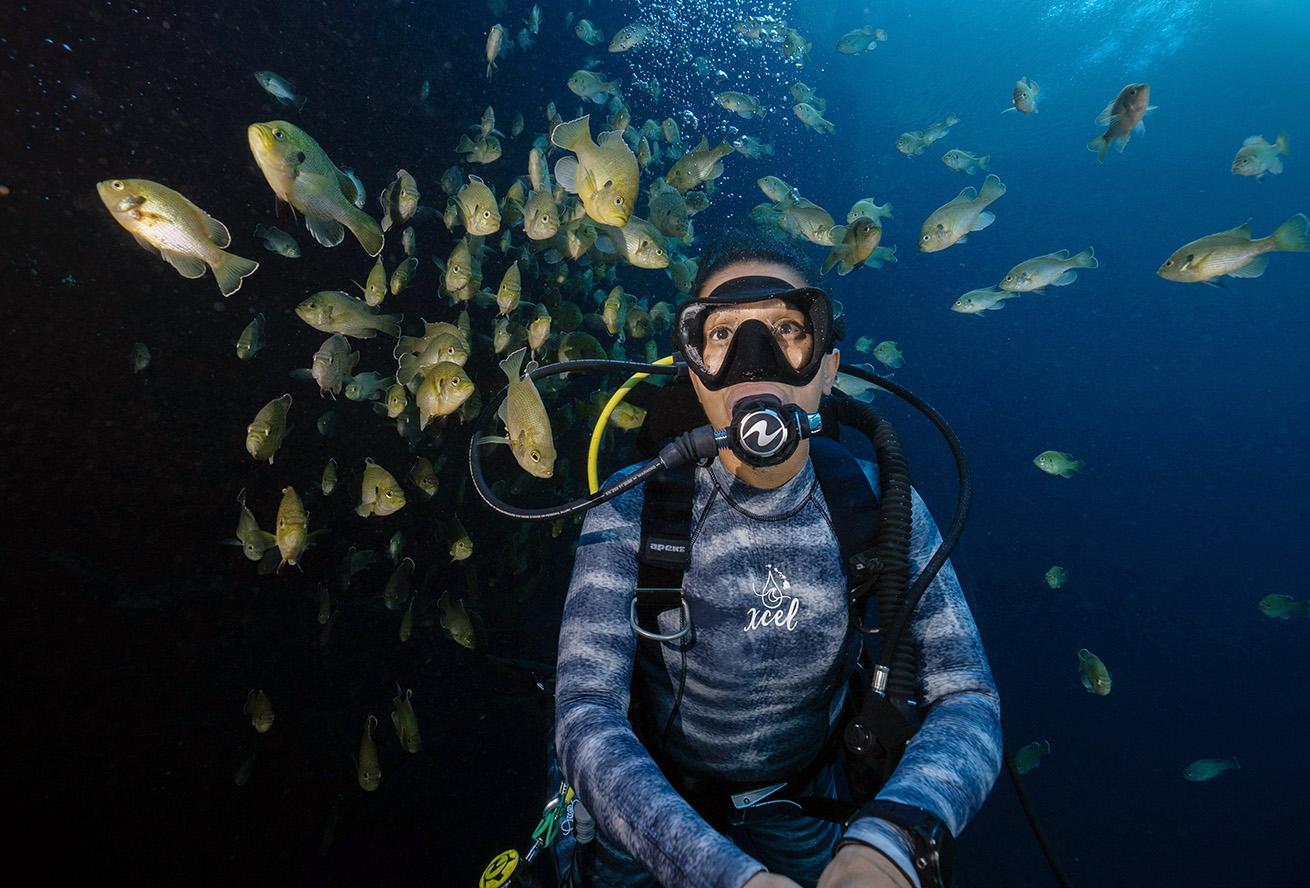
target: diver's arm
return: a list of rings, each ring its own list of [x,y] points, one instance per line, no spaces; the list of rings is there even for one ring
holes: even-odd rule
[[[975,624],[952,566],[947,562],[926,591],[909,627],[921,649],[924,720],[908,744],[903,759],[877,797],[921,808],[937,816],[956,837],[982,805],[1000,770],[1002,753],[999,699]],[[907,834],[901,829],[877,818],[860,818],[847,829],[842,841],[857,841],[877,848],[905,868],[911,855]],[[912,576],[918,573],[941,541],[940,533],[917,492],[912,492],[913,509],[911,550]]]
[[[561,626],[556,689],[556,747],[562,771],[605,834],[629,852],[664,885],[740,887],[764,867],[707,824],[674,790],[633,732],[627,716],[636,639],[628,621],[628,602],[636,586],[636,558],[643,492],[639,488],[588,512],[583,528]]]

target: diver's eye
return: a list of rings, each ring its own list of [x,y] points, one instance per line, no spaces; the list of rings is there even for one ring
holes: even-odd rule
[[[120,180],[116,180],[111,183],[111,187],[117,190],[124,190],[125,184]]]
[[[285,136],[284,131],[279,128],[272,129],[272,133],[275,139],[280,142],[284,140]]]

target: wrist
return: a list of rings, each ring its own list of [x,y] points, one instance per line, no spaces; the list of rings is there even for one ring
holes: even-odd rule
[[[860,819],[871,818],[876,825],[876,833],[890,844],[894,844],[896,853],[882,847],[880,843],[872,847],[882,852],[922,888],[951,888],[954,884],[953,836],[942,820],[932,813],[920,808],[892,801],[875,799],[860,808],[852,820],[852,825]],[[860,837],[852,836],[850,842],[858,842]],[[839,843],[839,848],[844,847],[845,843]]]

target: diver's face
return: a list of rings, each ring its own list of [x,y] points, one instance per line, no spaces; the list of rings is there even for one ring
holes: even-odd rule
[[[692,383],[707,417],[716,428],[726,427],[731,420],[733,406],[743,398],[763,394],[773,394],[784,403],[794,403],[808,412],[817,412],[821,397],[830,393],[840,362],[840,352],[835,350],[825,356],[819,370],[808,384],[799,386],[773,381],[743,382],[714,391],[707,389],[695,374],[690,375]],[[789,307],[780,300],[773,300],[749,309],[726,308],[723,312],[715,312],[707,319],[705,353],[707,363],[712,363],[715,345],[713,334],[716,325],[735,326],[748,318],[757,319],[774,329],[805,331],[805,319],[801,312]],[[757,260],[742,260],[725,266],[707,278],[697,296],[708,294],[726,281],[743,276],[766,276],[781,279],[798,288],[806,285],[800,274],[786,264]],[[799,339],[784,349],[790,361],[792,348],[797,350],[796,362],[803,363],[800,355],[807,346]]]

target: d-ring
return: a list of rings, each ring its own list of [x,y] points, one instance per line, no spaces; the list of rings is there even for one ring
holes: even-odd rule
[[[676,641],[684,637],[690,632],[691,626],[690,612],[685,598],[681,600],[680,604],[682,612],[683,624],[677,631],[671,634],[661,634],[647,630],[640,626],[637,614],[638,599],[635,595],[630,602],[630,623],[634,631],[642,637],[659,642],[669,642]]]

